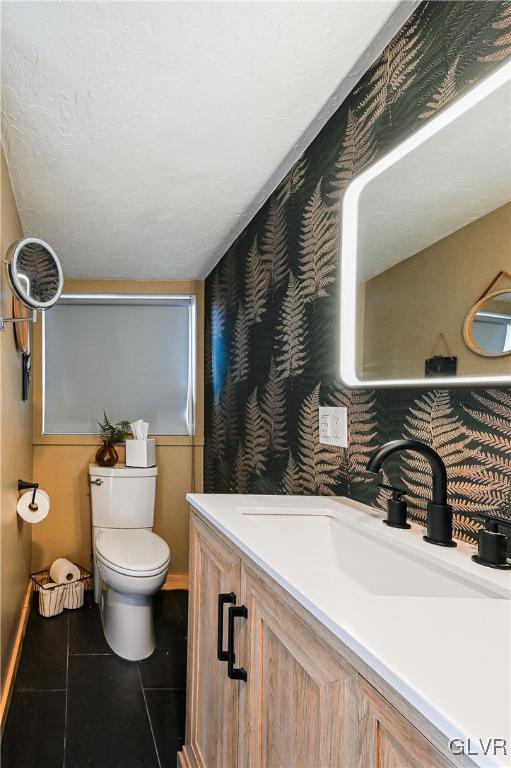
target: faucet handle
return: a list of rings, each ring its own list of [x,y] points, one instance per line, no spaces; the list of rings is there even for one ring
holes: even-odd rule
[[[507,560],[507,539],[506,535],[500,532],[498,528],[499,524],[510,526],[511,520],[493,515],[481,514],[474,516],[474,519],[485,523],[485,527],[479,531],[478,538],[478,554],[472,555],[472,560],[481,565],[498,569],[505,570],[511,569],[511,565]]]
[[[511,527],[511,519],[501,517],[496,515],[492,515],[484,513],[479,513],[476,515],[474,515],[472,519],[476,520],[485,524],[485,529],[494,532],[498,532],[498,524]]]
[[[402,498],[406,491],[384,483],[378,483],[378,487],[392,491],[392,496],[387,499],[387,518],[383,522],[390,527],[396,528],[407,529],[411,527],[407,520],[407,502]]]
[[[384,483],[382,482],[377,483],[378,487],[392,491],[392,499],[396,501],[401,501],[403,496],[408,492],[404,489],[398,488]]]

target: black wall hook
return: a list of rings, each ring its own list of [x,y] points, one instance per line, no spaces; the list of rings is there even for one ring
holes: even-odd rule
[[[33,483],[25,481],[21,479],[18,479],[18,492],[29,489],[33,489],[32,500],[28,508],[32,511],[38,511],[38,506],[35,501],[37,489],[38,489],[39,485],[38,483]]]

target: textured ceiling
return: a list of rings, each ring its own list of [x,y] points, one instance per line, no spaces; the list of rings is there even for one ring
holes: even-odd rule
[[[363,2],[75,2],[2,2],[3,143],[24,232],[46,238],[59,254],[67,277],[184,279],[206,275],[411,11],[417,3],[381,0]]]

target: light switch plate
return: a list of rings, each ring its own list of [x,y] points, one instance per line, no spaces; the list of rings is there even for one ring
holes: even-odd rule
[[[348,422],[348,415],[346,407],[327,407],[319,406],[319,442],[323,444],[342,447],[348,447],[348,432],[347,428]]]

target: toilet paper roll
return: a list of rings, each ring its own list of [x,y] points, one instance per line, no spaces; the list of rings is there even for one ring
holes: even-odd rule
[[[80,569],[73,563],[65,558],[59,558],[53,562],[50,568],[50,577],[56,584],[66,584],[80,579]]]
[[[17,511],[21,518],[27,522],[32,523],[37,523],[47,517],[50,507],[50,503],[48,494],[39,488],[35,495],[35,504],[38,509],[31,509],[30,506],[32,504],[33,490],[26,491],[19,499],[17,503]]]

